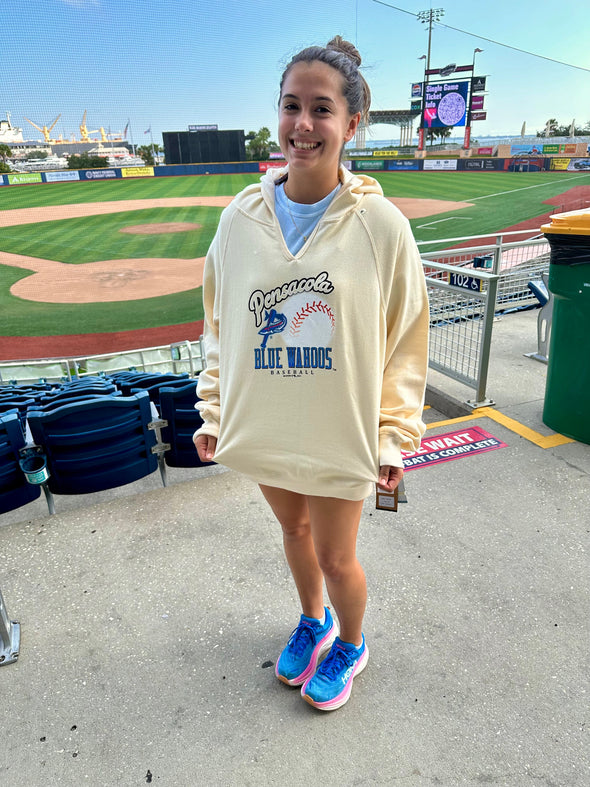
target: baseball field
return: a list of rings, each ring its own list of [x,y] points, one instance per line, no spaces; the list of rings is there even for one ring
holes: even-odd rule
[[[260,178],[258,174],[162,178],[146,178],[1,187],[0,192],[0,361],[103,353],[197,338],[202,328],[201,284],[204,258],[223,208],[239,190]],[[374,174],[386,194],[410,220],[417,241],[430,241],[540,226],[553,213],[590,204],[590,173],[560,172],[399,172]]]

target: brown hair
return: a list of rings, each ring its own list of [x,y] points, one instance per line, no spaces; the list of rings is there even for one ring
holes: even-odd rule
[[[311,63],[317,61],[325,63],[336,69],[343,76],[343,95],[347,102],[349,113],[353,115],[360,111],[362,121],[368,122],[368,118],[371,99],[369,86],[359,70],[362,60],[358,51],[353,45],[338,35],[331,39],[325,47],[313,46],[304,49],[293,57],[283,72],[280,84],[280,95],[282,95],[284,81],[292,67],[298,62]]]

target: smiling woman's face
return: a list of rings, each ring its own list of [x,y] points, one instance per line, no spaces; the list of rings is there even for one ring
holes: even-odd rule
[[[284,81],[279,107],[279,141],[281,149],[289,165],[290,178],[302,173],[328,185],[337,178],[342,147],[354,136],[359,119],[359,114],[351,115],[343,91],[343,78],[337,70],[321,61],[297,62],[289,71]],[[335,182],[326,193],[336,186]]]

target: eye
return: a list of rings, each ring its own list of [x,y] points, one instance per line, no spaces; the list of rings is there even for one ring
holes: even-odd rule
[[[298,109],[297,105],[293,102],[288,102],[283,105],[283,111],[294,111]]]
[[[326,106],[318,106],[315,111],[319,113],[330,113],[330,108]]]

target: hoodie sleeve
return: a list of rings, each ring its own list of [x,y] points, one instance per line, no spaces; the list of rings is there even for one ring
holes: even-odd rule
[[[413,451],[418,449],[425,427],[422,417],[428,362],[429,307],[425,280],[421,260],[408,223],[404,218],[391,267],[392,275],[386,295],[385,312],[387,336],[386,340],[379,423],[379,465],[403,467],[401,449]]]
[[[219,308],[218,289],[220,278],[220,262],[219,258],[220,236],[219,228],[209,248],[205,263],[203,279],[204,333],[205,366],[198,379],[197,390],[198,401],[195,406],[199,411],[203,421],[203,426],[195,432],[195,437],[199,434],[206,434],[218,438],[220,417],[219,356]]]

